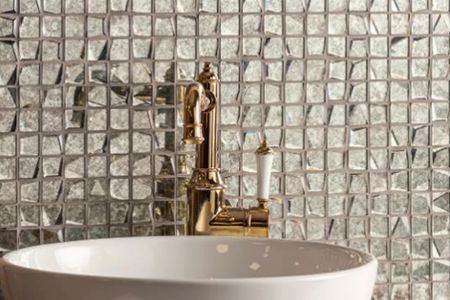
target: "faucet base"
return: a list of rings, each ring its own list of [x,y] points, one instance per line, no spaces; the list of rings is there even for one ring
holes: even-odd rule
[[[218,213],[223,205],[224,186],[220,175],[220,170],[216,168],[194,168],[194,172],[190,181],[187,185],[188,215],[187,233],[190,235],[209,235],[209,223],[213,216]]]
[[[246,209],[240,208],[229,207],[224,204],[224,187],[220,174],[220,170],[216,168],[195,168],[191,179],[187,186],[188,206],[188,214],[187,234],[192,235],[238,236],[268,237],[269,209],[263,205]]]

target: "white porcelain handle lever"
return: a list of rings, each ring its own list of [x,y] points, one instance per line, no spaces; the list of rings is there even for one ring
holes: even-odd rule
[[[256,150],[256,158],[257,180],[257,199],[265,200],[269,200],[270,183],[271,171],[273,160],[273,152],[272,148],[268,147],[265,140],[262,145]]]

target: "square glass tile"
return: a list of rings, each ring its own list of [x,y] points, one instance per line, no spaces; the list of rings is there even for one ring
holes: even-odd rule
[[[271,195],[283,198],[283,203],[272,205],[271,237],[328,241],[371,251],[381,262],[373,299],[446,299],[450,297],[448,281],[450,164],[449,113],[449,4],[447,0],[363,0],[197,0],[0,0],[0,228],[0,251],[40,244],[82,239],[132,235],[183,234],[186,214],[184,181],[189,179],[196,152],[181,142],[183,118],[180,92],[198,73],[203,62],[211,60],[220,79],[220,142],[221,168],[226,171],[227,200],[234,205],[252,203],[255,191],[255,151],[263,137],[276,149],[271,186]]]

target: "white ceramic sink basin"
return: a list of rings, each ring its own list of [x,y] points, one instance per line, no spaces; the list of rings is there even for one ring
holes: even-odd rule
[[[9,253],[0,260],[0,273],[6,300],[173,300],[292,300],[370,300],[376,275],[377,263],[372,256],[348,248],[309,242],[221,237],[135,237],[73,242],[33,247]]]

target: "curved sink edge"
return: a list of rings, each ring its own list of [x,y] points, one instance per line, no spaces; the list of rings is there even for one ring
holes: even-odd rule
[[[120,237],[97,239],[72,241],[42,245],[38,245],[9,252],[0,257],[0,278],[8,267],[23,271],[52,276],[60,276],[62,275],[74,278],[81,278],[97,280],[116,281],[130,281],[146,283],[160,283],[183,284],[195,285],[224,284],[244,284],[253,283],[276,282],[317,281],[323,281],[335,278],[349,276],[356,272],[357,273],[367,271],[373,269],[377,270],[378,261],[373,254],[348,247],[317,241],[293,240],[263,238],[247,237],[219,236],[132,236],[130,237]],[[322,273],[303,275],[295,275],[256,277],[215,278],[211,279],[204,278],[186,279],[182,279],[178,278],[174,279],[151,278],[147,279],[131,277],[107,276],[69,273],[44,270],[18,265],[7,260],[9,256],[15,255],[38,248],[56,248],[62,245],[72,245],[83,244],[87,242],[95,242],[107,241],[134,239],[214,239],[222,241],[227,240],[241,240],[243,239],[256,242],[271,241],[275,241],[283,243],[304,243],[324,245],[352,251],[367,258],[360,266],[342,270]]]

